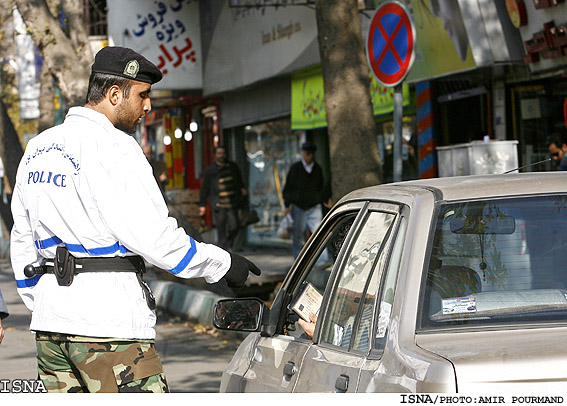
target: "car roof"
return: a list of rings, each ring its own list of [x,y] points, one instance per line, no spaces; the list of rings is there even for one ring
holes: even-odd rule
[[[515,174],[483,175],[461,176],[425,179],[384,184],[360,189],[346,195],[341,201],[350,200],[390,200],[404,196],[408,197],[426,193],[433,193],[437,200],[463,200],[477,198],[557,193],[567,193],[567,172],[555,171],[557,172],[535,172]]]

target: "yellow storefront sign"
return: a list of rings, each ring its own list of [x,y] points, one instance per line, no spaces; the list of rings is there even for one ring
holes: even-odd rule
[[[306,73],[298,74],[292,79],[292,100],[291,126],[293,130],[302,130],[320,128],[327,126],[326,115],[324,101],[324,87],[322,74],[320,68]],[[394,88],[385,87],[381,85],[369,74],[370,89],[374,115],[380,115],[392,112],[394,108],[393,101]],[[402,87],[403,99],[403,105],[406,106],[410,104],[410,98],[409,85],[403,83]]]

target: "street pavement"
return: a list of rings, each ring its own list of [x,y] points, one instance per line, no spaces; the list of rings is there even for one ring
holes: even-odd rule
[[[211,327],[213,307],[217,300],[225,296],[201,288],[170,280],[162,280],[160,272],[156,272],[150,265],[145,278],[153,290],[158,306],[158,317],[156,345],[172,392],[195,393],[205,393],[218,392],[222,371],[230,361],[243,336],[237,333],[221,332]],[[10,316],[3,321],[6,334],[0,348],[0,380],[29,379],[37,379],[35,342],[33,334],[29,330],[31,314],[23,303],[16,290],[16,284],[9,260],[0,258],[0,289],[6,302]],[[294,260],[288,250],[276,248],[248,248],[240,254],[256,263],[263,271],[262,276],[254,284],[274,283],[282,280]]]
[[[31,317],[30,311],[26,308],[18,294],[16,288],[16,284],[11,266],[9,260],[5,259],[0,259],[0,289],[8,308],[9,316],[2,321],[5,331],[5,336],[0,347],[0,379],[33,379],[37,378],[37,372],[35,342],[34,337],[29,330],[29,325]]]

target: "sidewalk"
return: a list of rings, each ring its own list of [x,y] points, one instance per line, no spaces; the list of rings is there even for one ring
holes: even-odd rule
[[[0,357],[1,361],[0,374],[0,379],[33,379],[37,378],[36,346],[34,337],[29,331],[29,326],[31,318],[31,314],[18,294],[16,288],[16,283],[9,259],[0,258],[0,289],[8,308],[9,316],[2,322],[6,332],[3,342],[0,345]]]

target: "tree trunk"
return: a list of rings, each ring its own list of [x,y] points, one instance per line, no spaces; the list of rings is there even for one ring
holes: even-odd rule
[[[51,74],[44,63],[41,72],[41,87],[39,103],[40,115],[38,122],[38,134],[54,125],[55,118],[54,97],[54,87]]]
[[[44,63],[55,79],[63,95],[68,102],[70,106],[83,105],[85,100],[91,63],[93,58],[88,42],[83,39],[86,38],[85,24],[79,25],[72,22],[73,30],[82,29],[85,35],[74,33],[75,42],[66,36],[59,23],[58,19],[52,15],[45,0],[15,0],[18,9],[40,53],[44,59]],[[81,3],[77,0],[67,0],[63,2],[63,7],[70,10],[68,18],[71,20],[78,17],[74,7]]]
[[[41,67],[40,78],[41,89],[40,92],[39,104],[40,116],[38,120],[38,128],[37,132],[38,134],[53,126],[55,121],[54,90],[54,79],[46,64],[44,62]],[[50,11],[53,16],[56,16],[62,0],[47,0],[47,4]]]
[[[67,17],[68,33],[80,63],[90,68],[94,59],[90,46],[88,35],[87,26],[83,16],[84,4],[82,0],[62,0],[62,7],[66,17]],[[86,76],[87,82],[91,71],[89,71],[89,75]],[[86,96],[86,91],[83,97],[83,100]]]
[[[54,77],[59,87],[71,106],[84,104],[93,57],[89,44],[85,25],[82,21],[82,4],[80,0],[64,0],[62,5],[67,14],[68,21],[74,32],[73,39],[69,39],[61,28],[58,18],[51,13],[46,0],[14,0],[16,5],[43,59],[42,83],[49,82],[48,77]],[[23,155],[23,149],[15,128],[8,114],[4,101],[0,99],[0,128],[2,132],[0,139],[0,155],[2,159],[10,188],[14,187],[18,165]],[[9,207],[0,200],[0,215],[8,231],[12,228],[13,221]],[[52,90],[42,90],[43,102],[51,105],[52,110],[53,101]],[[2,9],[4,13],[11,10],[11,5],[3,4]],[[53,119],[43,121],[41,125],[48,126],[53,125]]]
[[[369,70],[367,64],[361,30],[357,0],[316,0],[316,15],[322,72],[324,81],[325,103],[327,117],[331,163],[332,191],[334,200],[355,189],[382,183],[382,166],[377,141],[377,132],[371,104]]]

